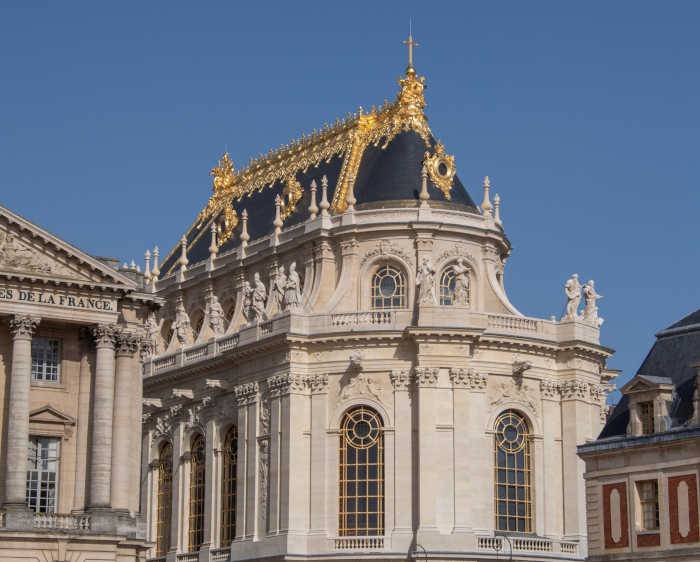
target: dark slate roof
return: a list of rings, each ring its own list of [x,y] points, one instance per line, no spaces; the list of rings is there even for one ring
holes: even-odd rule
[[[367,146],[362,155],[354,189],[358,211],[369,204],[393,201],[410,201],[417,205],[422,178],[421,171],[426,145],[420,135],[410,130],[396,135],[386,147],[371,145]],[[248,214],[248,231],[251,241],[272,233],[275,213],[275,196],[282,193],[284,186],[283,181],[277,181],[231,202],[239,217],[245,208]],[[328,201],[332,201],[345,159],[342,155],[336,155],[305,170],[298,171],[295,176],[304,190],[302,198],[297,204],[293,213],[285,219],[283,228],[286,229],[307,219],[310,200],[310,184],[314,179],[318,185],[317,204],[321,197],[321,178],[325,175],[328,179]],[[429,179],[428,186],[431,203],[436,201],[472,213],[480,213],[457,175],[455,175],[449,201]],[[190,266],[207,259],[211,238],[208,221],[200,226],[195,225],[186,233]],[[176,245],[160,267],[162,277],[176,270],[180,245]],[[242,225],[240,221],[231,238],[219,250],[220,254],[239,246]],[[430,148],[434,149],[436,142],[431,136]]]
[[[696,385],[696,369],[692,366],[700,362],[700,308],[657,334],[657,339],[639,369],[638,374],[650,377],[666,377],[672,381],[676,395],[670,413],[674,426],[683,425],[693,416],[693,405],[692,400]],[[615,408],[599,437],[603,438],[624,435],[629,421],[628,399],[624,395]]]

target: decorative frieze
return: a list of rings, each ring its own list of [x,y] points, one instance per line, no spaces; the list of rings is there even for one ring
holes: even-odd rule
[[[268,391],[271,397],[279,396],[291,393],[300,393],[306,391],[306,386],[305,377],[296,374],[286,373],[285,374],[272,376],[267,379],[267,383]]]
[[[487,383],[487,377],[476,372],[472,369],[452,368],[449,375],[453,388],[464,388],[469,390],[482,391],[486,389]]]
[[[259,389],[258,382],[251,382],[249,383],[245,383],[234,387],[234,393],[238,406],[243,406],[255,403]]]
[[[323,375],[318,375],[308,376],[306,380],[309,389],[313,393],[321,393],[326,392],[328,384],[328,376],[324,374]]]
[[[585,400],[589,394],[589,385],[583,381],[573,380],[563,382],[560,386],[562,399],[567,400]]]
[[[409,255],[401,248],[395,244],[385,240],[381,240],[377,246],[366,251],[360,264],[363,265],[372,259],[377,256],[394,256],[403,259],[406,263],[410,263],[413,261]]]
[[[544,379],[540,381],[540,391],[542,399],[551,400],[558,400],[560,397],[560,387],[559,383],[551,380]]]
[[[390,374],[390,380],[395,391],[408,391],[412,385],[413,381],[409,370],[393,370]]]
[[[9,328],[12,335],[13,339],[22,338],[31,338],[40,322],[40,318],[35,316],[25,315],[16,315],[9,319]]]
[[[415,380],[418,387],[429,387],[436,386],[439,378],[439,368],[415,367],[414,372],[415,376]]]

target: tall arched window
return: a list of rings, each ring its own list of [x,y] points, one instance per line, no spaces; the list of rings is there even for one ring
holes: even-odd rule
[[[388,264],[381,267],[373,276],[371,290],[371,307],[374,309],[380,309],[401,308],[405,306],[407,300],[406,295],[406,284],[404,274],[396,268]]]
[[[440,305],[447,306],[453,305],[462,306],[468,306],[470,302],[470,287],[469,268],[462,257],[455,262],[444,269],[440,277]]]
[[[237,483],[236,479],[237,469],[237,428],[234,426],[229,429],[224,440],[223,452],[222,475],[221,530],[221,546],[228,546],[235,537],[236,525],[236,487]]]
[[[346,412],[341,423],[340,433],[339,470],[339,536],[376,536],[384,534],[384,450],[382,420],[376,411],[364,406],[358,406]]]
[[[532,532],[532,487],[531,435],[527,420],[520,414],[511,409],[502,413],[495,422],[495,500],[496,528],[501,531],[522,532]]]
[[[168,442],[162,444],[159,450],[158,463],[157,500],[156,533],[156,556],[165,556],[169,548],[170,540],[170,529],[172,509],[172,462],[173,452],[172,445]]]
[[[192,439],[191,446],[189,501],[189,551],[194,552],[198,550],[203,542],[204,520],[205,471],[205,441],[203,435],[199,434]]]

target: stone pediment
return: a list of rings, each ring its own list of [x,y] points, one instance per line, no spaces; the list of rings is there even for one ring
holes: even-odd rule
[[[122,286],[126,289],[135,287],[133,282],[112,268],[23,218],[0,206],[0,275],[34,277],[60,281],[84,283],[94,285]]]
[[[45,405],[29,413],[29,417],[30,423],[54,424],[67,425],[75,425],[75,419],[63,413],[49,405]]]
[[[627,394],[638,393],[657,390],[673,390],[673,384],[671,380],[665,377],[646,376],[645,375],[638,374],[620,389],[621,393],[626,395]]]

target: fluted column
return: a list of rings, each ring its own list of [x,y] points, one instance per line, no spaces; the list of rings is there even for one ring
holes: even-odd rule
[[[133,428],[132,417],[133,413],[132,402],[137,397],[133,397],[133,378],[132,374],[135,367],[135,361],[134,356],[138,347],[138,340],[135,334],[124,331],[116,331],[115,335],[116,351],[116,366],[114,380],[114,410],[112,432],[111,455],[111,507],[115,509],[128,510],[131,489],[130,474],[132,466],[130,460],[133,456],[138,457],[139,442],[137,434],[131,439]]]
[[[105,508],[110,507],[111,483],[112,438],[114,395],[115,340],[113,327],[108,325],[99,325],[93,329],[96,346],[96,362],[93,397],[90,472],[90,507]]]
[[[13,340],[11,372],[10,377],[10,394],[8,403],[7,446],[7,462],[5,484],[5,504],[21,506],[25,505],[25,497],[29,424],[29,400],[31,369],[31,342],[32,336],[39,322],[39,318],[23,315],[15,315],[9,322]]]

